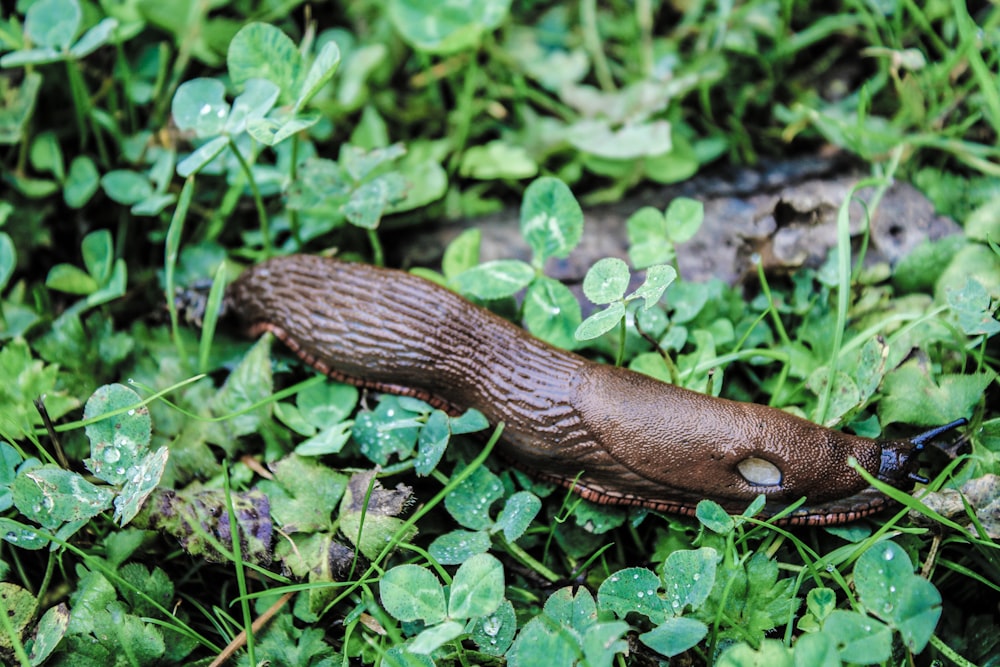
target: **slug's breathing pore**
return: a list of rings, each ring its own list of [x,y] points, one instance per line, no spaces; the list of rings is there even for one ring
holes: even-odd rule
[[[511,323],[438,285],[404,272],[306,255],[279,257],[248,269],[228,288],[224,307],[241,318],[252,336],[271,331],[308,364],[335,379],[382,391],[416,396],[453,411],[476,407],[492,423],[505,422],[500,451],[515,466],[568,487],[591,500],[693,515],[697,502],[708,497],[737,513],[761,493],[768,499],[762,515],[771,516],[804,497],[805,503],[781,519],[782,523],[821,525],[851,521],[883,509],[889,501],[850,467],[850,457],[874,476],[895,487],[910,489],[916,477],[916,453],[933,437],[964,422],[960,420],[910,440],[877,441],[828,429],[771,407],[706,396],[621,368],[596,363],[542,342]]]

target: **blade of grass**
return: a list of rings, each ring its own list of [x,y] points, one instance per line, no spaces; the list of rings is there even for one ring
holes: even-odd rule
[[[820,395],[813,421],[819,424],[825,424],[833,390],[835,386],[840,356],[847,324],[847,315],[851,298],[851,260],[850,205],[856,192],[861,188],[873,186],[877,187],[887,183],[885,179],[879,178],[862,179],[852,187],[839,208],[837,218],[837,285],[836,322],[833,334],[833,340],[827,366],[828,379]]]
[[[218,267],[214,276],[206,305],[199,347],[198,368],[200,373],[207,373],[209,369],[209,357],[220,312],[226,284],[226,262],[221,262]]]
[[[240,526],[237,520],[231,491],[228,462],[224,462],[222,467],[224,495],[228,514],[233,563],[237,580],[240,607],[242,612],[248,664],[256,665],[255,652],[255,638],[253,630],[253,620],[248,597],[248,590],[246,578],[246,569],[244,565],[240,535]]]
[[[171,334],[177,348],[179,358],[184,359],[188,358],[179,330],[179,322],[177,309],[174,297],[176,285],[175,277],[180,248],[180,241],[189,208],[192,200],[194,189],[194,175],[186,179],[168,228],[165,241],[165,281],[166,301],[171,324]]]

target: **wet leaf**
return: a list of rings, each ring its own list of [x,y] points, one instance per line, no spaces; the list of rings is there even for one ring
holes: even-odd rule
[[[141,399],[135,391],[121,384],[111,384],[98,388],[85,405],[84,418],[89,420],[120,410],[124,411],[86,426],[85,432],[91,444],[91,457],[85,460],[87,467],[97,476],[110,484],[122,485],[134,475],[135,470],[143,464],[147,454],[152,428],[148,407],[140,404]],[[153,470],[146,470],[143,474],[151,474]],[[163,456],[165,464],[166,456],[164,452]]]
[[[14,481],[11,488],[15,505],[24,516],[51,530],[57,529],[64,523],[90,519],[110,507],[115,493],[109,488],[95,486],[76,473],[51,465],[43,465],[20,473]]]
[[[663,599],[659,596],[660,580],[653,571],[643,568],[627,568],[607,577],[598,590],[598,602],[601,609],[614,612],[619,618],[624,618],[631,612],[643,614],[655,623],[661,622],[671,613]]]
[[[477,645],[481,651],[494,656],[503,656],[513,641],[517,627],[515,612],[513,606],[510,601],[504,599],[496,611],[488,615],[477,618],[468,630],[471,638]]]
[[[487,552],[492,545],[489,533],[485,531],[453,530],[436,538],[428,548],[429,553],[440,563],[446,565],[461,564],[474,555]]]
[[[456,572],[449,590],[448,613],[452,619],[479,617],[492,614],[499,606],[504,597],[505,581],[503,566],[495,557],[489,554],[477,554],[466,560]]]
[[[406,564],[392,568],[383,575],[379,583],[379,594],[382,605],[391,616],[401,621],[423,621],[428,624],[434,624],[446,619],[446,602],[443,588],[435,575],[423,567],[411,564]]]

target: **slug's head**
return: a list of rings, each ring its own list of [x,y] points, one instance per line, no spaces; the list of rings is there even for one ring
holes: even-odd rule
[[[927,479],[915,474],[918,466],[917,456],[926,446],[930,442],[939,436],[968,422],[964,417],[942,426],[936,427],[907,440],[881,441],[882,449],[881,464],[877,475],[879,479],[895,487],[908,489],[912,487],[914,482],[926,483]]]

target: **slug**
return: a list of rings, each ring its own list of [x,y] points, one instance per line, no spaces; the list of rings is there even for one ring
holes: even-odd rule
[[[706,396],[623,368],[596,363],[538,340],[522,329],[450,291],[412,274],[315,256],[299,255],[275,258],[248,269],[227,288],[224,310],[237,314],[252,337],[270,331],[309,365],[332,378],[381,391],[415,396],[453,412],[475,407],[492,423],[505,423],[499,451],[520,469],[572,489],[588,500],[691,515],[700,499],[711,499],[737,514],[761,493],[767,498],[763,516],[771,516],[804,496],[805,503],[781,520],[789,525],[826,525],[851,521],[881,511],[890,502],[847,464],[851,456],[871,474],[897,488],[911,489],[916,478],[916,453],[932,438],[966,420],[935,429],[911,440],[878,441],[832,430],[771,407]]]

